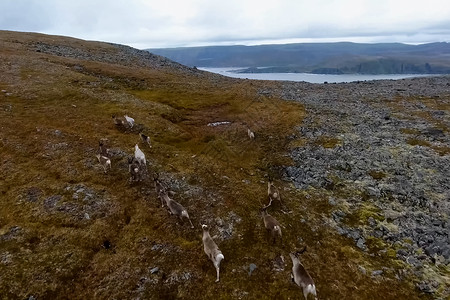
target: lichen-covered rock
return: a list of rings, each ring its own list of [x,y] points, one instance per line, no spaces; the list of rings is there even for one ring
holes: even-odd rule
[[[339,234],[351,238],[357,247],[363,250],[385,251],[389,244],[399,242],[403,248],[393,252],[398,258],[417,268],[439,261],[449,264],[450,242],[447,217],[450,213],[450,166],[448,125],[450,120],[449,111],[444,107],[449,100],[434,97],[437,88],[442,95],[450,95],[449,77],[420,79],[424,85],[415,84],[417,78],[398,81],[378,81],[346,84],[345,89],[340,85],[329,86],[325,89],[313,88],[304,91],[297,83],[284,83],[284,89],[278,92],[287,99],[300,102],[305,105],[308,113],[296,135],[309,141],[291,151],[291,156],[295,163],[285,168],[284,176],[300,190],[317,189],[328,190],[333,196],[329,202],[332,207],[331,222]],[[386,218],[382,225],[372,215],[368,219],[359,209],[365,202],[370,202]],[[344,191],[353,193],[349,211],[344,212],[335,195]],[[422,291],[433,293],[436,289],[423,282],[418,286]],[[379,239],[377,243],[366,245],[366,238]],[[410,245],[402,245],[405,240],[413,241]]]

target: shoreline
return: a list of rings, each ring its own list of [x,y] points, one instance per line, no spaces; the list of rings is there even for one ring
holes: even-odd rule
[[[372,74],[325,74],[303,73],[245,73],[233,72],[244,68],[233,67],[221,68],[214,68],[198,67],[199,70],[210,72],[233,78],[260,80],[290,81],[297,82],[322,83],[341,83],[362,81],[383,80],[399,80],[409,78],[434,77],[439,77],[448,76],[448,74]]]

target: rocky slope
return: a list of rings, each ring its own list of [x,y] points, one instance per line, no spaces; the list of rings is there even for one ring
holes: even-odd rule
[[[421,280],[417,285],[423,291],[433,293],[439,289],[449,296],[450,230],[450,146],[448,131],[450,123],[450,77],[441,77],[388,81],[363,82],[317,87],[307,87],[301,84],[285,84],[280,91],[284,98],[300,102],[306,105],[307,115],[295,136],[305,140],[304,145],[294,148],[291,155],[296,164],[285,169],[285,179],[293,182],[297,189],[330,190],[329,204],[333,206],[330,218],[326,221],[342,235],[351,238],[357,247],[373,254],[386,253],[405,262]]]
[[[0,294],[2,299],[292,299],[301,297],[302,291],[291,283],[289,253],[307,244],[307,250],[302,256],[303,262],[315,281],[320,299],[400,299],[445,299],[448,295],[448,148],[449,78],[435,78],[325,85],[232,79],[186,67],[154,55],[124,46],[36,34],[0,31]],[[269,175],[280,189],[284,206],[277,203],[268,210],[283,226],[283,244],[270,244],[258,210],[267,202],[267,182]],[[186,207],[196,229],[170,216],[157,199],[152,180],[156,173],[175,199]],[[225,258],[221,267],[221,282],[215,285],[215,270],[202,249],[200,223],[207,223]],[[131,182],[127,159],[133,155],[136,142],[147,156],[148,168],[141,181]],[[100,139],[110,150],[112,168],[105,174],[96,157]],[[115,127],[112,114],[120,116],[127,114],[136,119],[135,127]],[[152,137],[152,149],[139,141],[139,130]],[[255,132],[255,140],[248,139],[247,127]]]

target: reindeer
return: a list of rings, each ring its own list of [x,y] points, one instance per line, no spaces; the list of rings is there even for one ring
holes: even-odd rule
[[[268,183],[268,190],[269,204],[266,206],[270,206],[272,204],[273,200],[278,200],[282,206],[283,204],[283,202],[282,202],[280,193],[278,189],[273,183],[273,182],[270,177]]]
[[[132,128],[134,126],[135,120],[127,115],[124,115],[124,117],[130,128]]]
[[[191,228],[195,228],[194,227],[186,209],[180,204],[169,197],[167,192],[166,191],[162,191],[161,193],[160,191],[160,196],[166,203],[166,204],[169,209],[169,213],[172,214],[177,215],[181,220],[183,217],[188,219],[191,225]]]
[[[105,157],[109,157],[109,149],[107,149],[105,145],[103,140],[105,139],[101,139],[99,142],[99,147],[98,154],[100,154],[100,155]]]
[[[148,144],[151,149],[152,145],[151,147],[151,141],[149,136],[145,135],[141,132],[140,131],[139,135],[142,141],[143,142]]]
[[[255,137],[254,131],[253,133],[249,128],[247,128],[247,132],[250,139],[253,140]]]
[[[293,264],[292,271],[292,278],[295,283],[302,288],[305,300],[308,298],[308,294],[312,294],[316,300],[317,300],[316,288],[313,280],[300,261],[298,257],[301,254],[306,251],[306,246],[302,250],[289,254],[291,258]]]
[[[114,115],[112,115],[112,117],[114,121],[115,126],[118,128],[122,129],[126,129],[127,125],[126,126],[126,121],[122,118],[117,117]]]
[[[159,174],[155,174],[154,177],[155,191],[157,195],[158,199],[159,197],[161,201],[161,207],[164,207],[164,200],[161,196],[162,193],[166,193],[166,189],[165,188],[159,180]]]
[[[135,146],[135,157],[140,164],[146,166],[146,160],[145,155],[139,148],[137,143]]]
[[[141,181],[143,178],[143,174],[144,170],[137,159],[134,157],[129,157],[128,160],[129,172],[131,175],[130,182],[137,181]]]
[[[279,222],[267,212],[267,210],[268,206],[266,206],[261,209],[261,213],[266,230],[270,233],[273,239],[273,243],[275,243],[276,239],[278,235],[282,244],[282,237],[281,226]]]
[[[215,282],[219,282],[220,262],[224,259],[224,255],[222,253],[219,249],[216,243],[214,242],[209,233],[209,229],[207,225],[203,224],[202,227],[203,231],[203,235],[202,239],[204,247],[204,252],[213,263],[216,270],[217,277]]]
[[[104,172],[106,175],[107,171],[107,170],[108,165],[111,170],[111,162],[110,158],[107,157],[100,154],[97,154],[96,156],[99,162],[102,166],[104,168]]]

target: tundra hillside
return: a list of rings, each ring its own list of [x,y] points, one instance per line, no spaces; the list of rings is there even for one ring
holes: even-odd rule
[[[370,44],[343,42],[336,43],[304,43],[244,46],[215,46],[148,49],[152,53],[162,55],[185,65],[201,67],[236,67],[240,72],[249,73],[291,73],[344,74],[450,74],[450,43],[443,42],[414,45],[410,45],[398,43],[376,43]]]
[[[299,299],[303,291],[291,281],[289,253],[308,246],[299,259],[314,281],[319,299],[443,299],[449,296],[448,237],[449,150],[448,135],[450,82],[448,77],[412,80],[326,85],[232,79],[186,67],[150,53],[119,45],[37,34],[0,31],[0,296],[4,299]],[[275,200],[269,210],[283,228],[283,243],[271,243],[259,211],[268,203],[267,183],[270,178],[278,188],[283,205]],[[164,185],[171,197],[187,210],[195,228],[171,215],[163,208],[154,187],[154,176]],[[225,257],[220,266],[220,282],[216,283],[216,271],[203,249],[201,224],[207,224],[211,235]],[[139,181],[130,181],[128,159],[134,155],[136,143],[145,154],[149,172]],[[109,149],[111,168],[104,169],[97,159],[99,140]],[[133,128],[118,128],[111,117],[126,115],[135,119]],[[151,138],[151,147],[142,141],[139,132]],[[249,138],[248,129],[254,132],[254,139]]]

